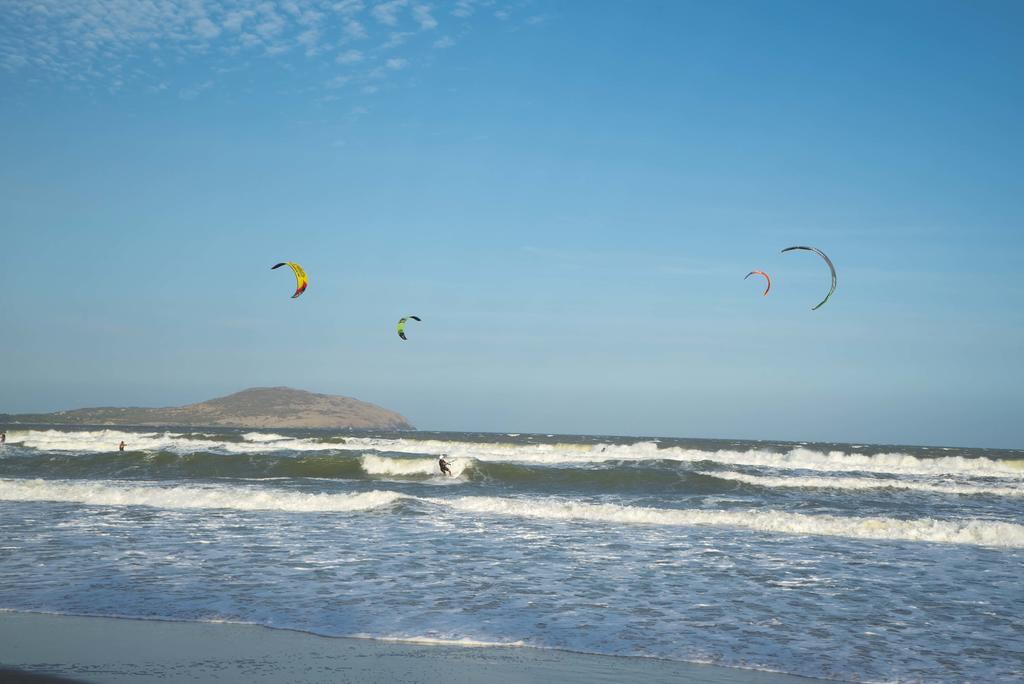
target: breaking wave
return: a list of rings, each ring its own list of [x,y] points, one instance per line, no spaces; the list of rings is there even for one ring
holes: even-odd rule
[[[364,455],[361,460],[362,469],[367,474],[373,476],[412,476],[433,477],[442,475],[436,459],[432,458],[423,459],[409,458],[403,458],[399,459],[373,455]],[[459,459],[452,463],[450,469],[454,477],[460,477],[471,462],[465,459]]]
[[[624,461],[670,460],[692,463],[708,461],[722,464],[831,472],[853,471],[892,474],[938,475],[947,474],[1013,477],[1024,477],[1024,459],[1003,460],[980,457],[947,456],[930,458],[899,452],[868,454],[859,454],[836,451],[825,452],[799,447],[783,452],[767,450],[705,450],[680,447],[661,447],[654,441],[643,441],[630,444],[577,443],[543,444],[481,443],[431,440],[391,439],[351,437],[344,444],[336,445],[339,449],[434,455],[446,454],[454,458],[471,458],[480,461],[500,461],[547,464],[573,464]]]
[[[144,506],[175,509],[229,509],[250,511],[317,512],[358,512],[384,508],[403,500],[420,502],[465,513],[551,520],[668,526],[720,526],[791,535],[817,535],[865,539],[909,541],[1024,548],[1024,525],[976,519],[949,521],[926,518],[906,520],[882,517],[844,517],[828,515],[812,515],[770,510],[742,510],[670,509],[603,503],[591,503],[551,498],[513,498],[478,496],[447,498],[416,497],[392,491],[374,491],[350,494],[330,493],[305,493],[263,488],[231,486],[202,487],[156,486],[137,483],[114,485],[104,483],[0,479],[0,500],[21,502],[34,501],[53,501],[105,506]]]
[[[248,433],[240,437],[205,433],[151,432],[135,432],[112,429],[86,431],[38,430],[8,432],[8,444],[16,445],[41,451],[54,451],[94,453],[116,452],[121,441],[127,444],[126,450],[131,452],[172,451],[178,453],[191,453],[199,451],[215,451],[225,453],[262,453],[270,451],[304,451],[331,450],[340,445],[326,443],[314,438],[293,438],[281,435],[260,433]]]
[[[578,521],[679,526],[698,526],[705,525],[735,527],[771,533],[832,536],[867,539],[915,541],[1024,548],[1024,525],[1003,522],[972,519],[953,521],[926,519],[905,520],[879,517],[859,518],[804,514],[765,510],[731,511],[695,509],[666,509],[539,499],[520,499],[493,497],[462,497],[454,499],[430,499],[435,503],[452,507],[460,511],[507,516]]]
[[[251,511],[316,512],[348,512],[365,511],[388,506],[406,497],[400,493],[388,491],[375,491],[349,494],[333,493],[304,493],[262,488],[228,487],[147,486],[137,483],[122,486],[97,483],[37,480],[0,480],[0,501],[42,501],[65,502],[104,506],[146,506],[171,509],[229,509]]]
[[[540,443],[526,444],[367,437],[290,437],[282,434],[254,432],[226,435],[203,433],[150,432],[142,433],[108,429],[92,431],[30,430],[9,432],[8,443],[37,451],[89,453],[115,452],[120,441],[125,441],[130,452],[170,452],[181,454],[204,452],[227,454],[255,454],[281,452],[367,452],[403,454],[429,457],[432,464],[440,454],[447,454],[451,460],[544,464],[580,464],[619,461],[673,461],[687,463],[711,462],[726,465],[826,472],[855,472],[902,475],[951,475],[1024,478],[1024,459],[995,459],[987,457],[944,456],[930,457],[900,452],[863,454],[840,451],[819,451],[801,446],[789,449],[707,450],[675,446],[663,447],[653,441],[641,441],[630,444],[583,443]]]
[[[780,488],[811,488],[852,490],[893,489],[908,490],[942,494],[963,495],[1024,496],[1024,487],[1013,487],[991,486],[980,484],[956,484],[930,483],[890,479],[843,477],[778,477],[751,475],[735,472],[720,471],[704,474],[709,476],[763,487]]]

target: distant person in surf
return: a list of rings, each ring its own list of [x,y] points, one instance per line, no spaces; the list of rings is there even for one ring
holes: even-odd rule
[[[439,459],[438,464],[440,468],[442,474],[452,476],[452,473],[449,467],[452,463],[445,461],[445,455],[442,454]]]
[[[0,444],[5,444],[6,440],[6,431],[0,431]]]
[[[126,444],[123,440],[122,440],[119,445],[119,451],[123,452],[125,450]]]

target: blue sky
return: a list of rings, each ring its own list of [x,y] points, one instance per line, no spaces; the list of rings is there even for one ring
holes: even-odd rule
[[[0,221],[4,267],[0,273],[0,412],[46,411],[92,405],[175,405],[255,386],[282,385],[353,396],[398,410],[424,429],[603,433],[1024,447],[1024,278],[1024,116],[1024,9],[1019,3],[877,2],[576,3],[390,0],[163,3],[17,0],[0,5]],[[840,285],[828,305],[809,311],[827,292],[828,270],[814,255],[778,253],[794,243],[819,246],[836,262]],[[300,262],[312,278],[306,295],[291,301],[292,276],[268,268],[282,259]],[[396,319],[420,314],[405,344],[393,333]],[[773,274],[770,296],[744,275],[754,268]]]

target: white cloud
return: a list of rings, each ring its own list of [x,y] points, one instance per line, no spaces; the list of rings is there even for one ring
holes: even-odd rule
[[[265,16],[264,20],[255,27],[255,32],[264,38],[271,38],[282,32],[285,26],[285,20],[279,15],[272,13]]]
[[[427,5],[416,5],[413,9],[413,18],[419,25],[422,30],[430,30],[435,28],[438,26],[438,22],[430,15],[431,7]]]
[[[206,17],[203,17],[196,21],[194,27],[195,33],[205,39],[212,39],[217,37],[221,31],[215,24]]]
[[[457,0],[456,5],[452,12],[453,15],[462,18],[466,18],[472,15],[475,11],[474,0]]]
[[[179,91],[179,98],[185,100],[192,100],[199,96],[202,92],[210,88],[215,84],[211,79],[195,86],[184,88]]]
[[[227,14],[223,22],[224,28],[235,32],[240,31],[242,26],[246,20],[254,16],[253,12],[246,10],[240,11],[232,11]]]
[[[345,24],[344,32],[347,37],[354,39],[361,39],[366,38],[368,34],[363,25],[359,22],[355,20],[350,20]]]
[[[336,12],[345,15],[352,15],[357,14],[365,8],[365,4],[360,0],[342,0],[331,5],[331,9]]]
[[[338,55],[335,61],[340,64],[354,64],[363,61],[364,57],[362,52],[354,49],[350,49]]]
[[[44,77],[70,88],[124,90],[133,86],[154,92],[166,90],[188,100],[197,97],[214,83],[195,76],[197,86],[181,80],[185,74],[204,73],[225,87],[237,80],[218,77],[229,70],[257,69],[261,61],[299,52],[323,61],[324,66],[345,65],[345,76],[328,79],[322,70],[310,70],[296,89],[348,83],[373,90],[416,61],[423,51],[453,47],[458,30],[464,30],[469,17],[503,11],[497,0],[0,0],[0,70],[31,81]],[[430,41],[415,41],[418,32],[439,31]],[[378,50],[350,49],[355,42],[364,40]],[[282,65],[295,68],[294,62],[284,61]]]
[[[382,24],[389,26],[395,26],[398,22],[398,15],[401,9],[408,5],[408,0],[388,0],[374,6],[372,13],[375,19]]]
[[[305,31],[297,37],[297,42],[306,48],[306,52],[307,56],[314,56],[318,51],[318,46],[320,35],[319,30],[313,28]]]
[[[414,33],[408,32],[392,32],[390,35],[388,40],[380,45],[380,49],[389,49],[397,47],[404,43]]]

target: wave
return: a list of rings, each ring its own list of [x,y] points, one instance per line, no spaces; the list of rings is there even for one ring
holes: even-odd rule
[[[135,432],[112,429],[79,431],[43,430],[13,431],[8,433],[8,443],[40,451],[55,451],[85,453],[117,452],[120,441],[125,441],[129,452],[173,451],[177,453],[190,453],[198,451],[216,451],[226,453],[264,453],[270,451],[319,451],[336,449],[340,444],[327,443],[314,438],[294,438],[276,434],[258,433],[246,433],[240,442],[237,435],[221,435],[195,432],[183,433],[166,431]]]
[[[364,455],[361,460],[362,470],[367,474],[373,476],[407,476],[438,477],[442,475],[436,459],[430,458],[426,459],[406,458],[397,459],[373,455]],[[464,458],[451,463],[450,469],[453,477],[460,477],[473,462]]]
[[[501,647],[510,648],[527,647],[526,643],[522,640],[512,641],[484,641],[460,637],[403,636],[394,636],[390,635],[376,636],[363,633],[356,633],[347,638],[352,638],[386,642],[432,645],[437,645],[472,648],[480,648]]]
[[[164,451],[138,453],[113,451],[105,453],[48,452],[0,459],[0,476],[36,477],[127,478],[139,479],[156,478],[251,478],[306,477],[348,479],[358,479],[366,476],[358,457],[350,454],[310,453],[291,454],[278,452],[243,454],[227,454],[202,451],[187,453]]]
[[[770,488],[808,488],[854,490],[887,489],[908,490],[942,494],[965,495],[1024,496],[1024,487],[997,487],[978,484],[938,484],[890,479],[844,477],[777,477],[750,475],[736,472],[718,471],[702,474],[712,477]]]
[[[446,498],[417,497],[396,492],[378,490],[360,493],[304,493],[272,489],[233,486],[199,487],[146,485],[142,483],[115,485],[105,483],[0,479],[0,500],[17,502],[48,501],[107,506],[144,506],[173,509],[228,509],[252,511],[264,510],[290,512],[358,512],[384,508],[401,501],[413,501],[468,513],[498,516],[552,520],[666,526],[716,526],[747,529],[767,533],[826,536],[879,540],[910,541],[1024,548],[1024,525],[990,520],[970,519],[956,521],[815,515],[769,510],[741,510],[668,509],[605,503],[593,503],[551,498],[466,497]]]
[[[242,479],[306,478],[353,480],[397,479],[413,481],[473,482],[514,485],[525,490],[619,492],[698,494],[722,494],[742,483],[765,488],[794,488],[847,490],[892,489],[946,495],[985,495],[1015,497],[1024,496],[1024,486],[987,482],[934,483],[895,478],[820,476],[767,476],[728,471],[695,471],[676,461],[618,461],[600,464],[573,464],[555,465],[479,461],[472,458],[452,458],[452,478],[442,477],[434,457],[397,457],[346,452],[264,452],[248,454],[152,452],[113,452],[100,453],[42,452],[0,458],[0,477],[110,479],[120,480],[237,478]]]
[[[58,481],[36,479],[32,480],[0,480],[0,500],[25,502],[32,501],[63,502],[105,506],[145,506],[170,509],[229,509],[251,511],[314,512],[349,512],[366,511],[388,506],[408,497],[399,493],[390,491],[374,491],[358,493],[306,493],[250,487],[216,487],[158,486],[135,484],[127,485]]]
[[[733,465],[832,472],[854,471],[884,474],[943,475],[951,474],[996,477],[1024,477],[1024,459],[1004,460],[979,457],[948,456],[932,458],[924,458],[901,452],[860,454],[837,451],[823,452],[800,447],[784,452],[754,449],[746,450],[705,450],[680,447],[661,447],[655,441],[643,441],[630,444],[579,443],[529,444],[351,437],[339,449],[415,454],[448,455],[454,459],[471,458],[480,461],[498,461],[545,464],[576,464],[615,461],[635,461],[668,460],[691,463],[707,461],[729,465]]]
[[[1022,548],[1024,544],[1024,525],[975,519],[948,521],[931,519],[855,518],[826,515],[813,515],[767,510],[730,511],[695,509],[664,509],[632,506],[537,499],[518,499],[495,497],[463,497],[454,499],[428,499],[432,502],[466,512],[544,519],[672,526],[725,526],[771,533],[830,536],[867,539],[914,541]]]
[[[239,435],[222,436],[203,433],[148,432],[143,433],[109,429],[92,431],[31,430],[9,432],[7,443],[45,452],[111,453],[123,439],[132,453],[166,451],[182,454],[201,452],[232,454],[254,454],[290,451],[375,452],[431,457],[432,463],[442,453],[454,461],[525,463],[544,465],[603,463],[619,461],[673,461],[685,463],[711,462],[724,465],[824,472],[858,472],[895,475],[958,476],[1024,478],[1024,459],[995,459],[987,457],[943,456],[927,457],[901,452],[867,454],[817,450],[801,447],[780,451],[765,449],[736,450],[732,449],[706,450],[676,446],[663,447],[654,441],[641,441],[629,444],[588,443],[560,443],[520,444],[505,442],[464,442],[427,439],[361,437],[294,437],[273,433],[250,432]]]

